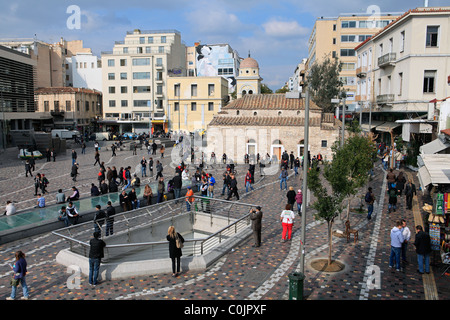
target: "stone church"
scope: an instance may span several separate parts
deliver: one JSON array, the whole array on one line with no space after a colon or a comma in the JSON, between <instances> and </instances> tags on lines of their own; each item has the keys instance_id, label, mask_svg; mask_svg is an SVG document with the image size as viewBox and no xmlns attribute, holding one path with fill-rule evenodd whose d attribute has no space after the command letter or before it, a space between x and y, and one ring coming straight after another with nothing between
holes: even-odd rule
<instances>
[{"instance_id":1,"label":"stone church","mask_svg":"<svg viewBox=\"0 0 450 320\"><path fill-rule=\"evenodd\" d=\"M235 162L243 163L245 154L254 155L259 153L261 157L274 156L280 159L283 152L293 153L295 157L301 157L305 151L304 138L305 99L300 97L299 93L294 92L283 94L259 94L260 83L259 68L257 61L249 57L241 61L241 66L236 86L238 98L222 108L209 124L207 130L207 153L214 151L219 160L224 152ZM320 108L311 101L309 105L309 149L311 157L320 153L324 159L331 159L332 155L331 147L335 141L340 138L340 121L335 119L333 114L324 114Z\"/></svg>"}]
</instances>

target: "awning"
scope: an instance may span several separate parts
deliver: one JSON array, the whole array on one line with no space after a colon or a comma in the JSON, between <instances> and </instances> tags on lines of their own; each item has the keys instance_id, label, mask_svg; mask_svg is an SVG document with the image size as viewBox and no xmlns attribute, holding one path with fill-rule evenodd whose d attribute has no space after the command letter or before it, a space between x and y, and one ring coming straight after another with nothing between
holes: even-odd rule
<instances>
[{"instance_id":1,"label":"awning","mask_svg":"<svg viewBox=\"0 0 450 320\"><path fill-rule=\"evenodd\" d=\"M386 122L382 121L372 121L370 125L371 130L372 129L375 129L376 127ZM362 123L361 126L361 130L364 131L370 131L369 128L369 123Z\"/></svg>"},{"instance_id":2,"label":"awning","mask_svg":"<svg viewBox=\"0 0 450 320\"><path fill-rule=\"evenodd\" d=\"M450 154L424 154L420 155L421 160L422 159L424 166L420 167L418 176L425 187L430 184L437 185L450 185Z\"/></svg>"},{"instance_id":3,"label":"awning","mask_svg":"<svg viewBox=\"0 0 450 320\"><path fill-rule=\"evenodd\" d=\"M158 124L163 124L167 122L167 120L153 120L150 122Z\"/></svg>"},{"instance_id":4,"label":"awning","mask_svg":"<svg viewBox=\"0 0 450 320\"><path fill-rule=\"evenodd\" d=\"M428 171L425 166L422 166L418 171L418 172L417 176L422 190L426 190L426 187L432 182L431 179L430 175L428 172Z\"/></svg>"},{"instance_id":5,"label":"awning","mask_svg":"<svg viewBox=\"0 0 450 320\"><path fill-rule=\"evenodd\" d=\"M391 130L392 130L400 126L401 126L401 124L393 122L386 122L381 125L377 126L376 129L378 131L387 132L391 132Z\"/></svg>"},{"instance_id":6,"label":"awning","mask_svg":"<svg viewBox=\"0 0 450 320\"><path fill-rule=\"evenodd\" d=\"M422 145L419 149L419 150L421 154L434 154L444 150L448 148L450 148L450 143L444 143L441 139L437 138L429 143Z\"/></svg>"}]
</instances>

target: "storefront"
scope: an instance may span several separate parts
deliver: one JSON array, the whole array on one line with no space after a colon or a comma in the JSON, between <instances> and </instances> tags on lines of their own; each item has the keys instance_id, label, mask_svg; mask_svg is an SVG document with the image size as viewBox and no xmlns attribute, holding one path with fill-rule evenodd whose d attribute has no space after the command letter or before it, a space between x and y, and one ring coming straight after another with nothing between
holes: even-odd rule
<instances>
[{"instance_id":1,"label":"storefront","mask_svg":"<svg viewBox=\"0 0 450 320\"><path fill-rule=\"evenodd\" d=\"M441 255L450 250L450 230L449 226L450 218L450 154L423 154L418 157L419 170L417 175L426 200L423 208L423 219L425 223L425 230L430 234L432 249L432 262L441 262Z\"/></svg>"}]
</instances>

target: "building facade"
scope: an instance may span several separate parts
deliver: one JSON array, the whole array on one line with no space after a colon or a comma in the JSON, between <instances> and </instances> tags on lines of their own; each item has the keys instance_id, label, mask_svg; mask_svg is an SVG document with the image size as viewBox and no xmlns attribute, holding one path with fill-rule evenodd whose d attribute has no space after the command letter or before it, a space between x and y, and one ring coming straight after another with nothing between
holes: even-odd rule
<instances>
[{"instance_id":1,"label":"building facade","mask_svg":"<svg viewBox=\"0 0 450 320\"><path fill-rule=\"evenodd\" d=\"M371 124L370 128L383 134L384 140L390 143L390 131L394 130L396 134L403 133L404 140L409 141L411 133L423 134L431 132L436 111L434 100L440 100L449 96L448 78L450 74L450 40L447 35L450 31L450 7L438 8L429 7L410 10L369 39L355 48L357 55L357 90L356 101L362 106L364 127L368 131L369 116ZM428 119L429 123L421 122L421 126L408 123L402 124L395 121L415 118ZM427 138L432 139L431 135Z\"/></svg>"},{"instance_id":2,"label":"building facade","mask_svg":"<svg viewBox=\"0 0 450 320\"><path fill-rule=\"evenodd\" d=\"M240 98L247 94L260 94L261 90L261 81L264 80L260 77L259 68L259 64L255 59L251 58L249 53L249 57L243 60L242 59L239 70L239 75L236 79L236 88L237 98Z\"/></svg>"},{"instance_id":3,"label":"building facade","mask_svg":"<svg viewBox=\"0 0 450 320\"><path fill-rule=\"evenodd\" d=\"M102 115L102 101L101 92L91 89L67 87L53 87L49 88L39 88L35 91L37 112L53 116L53 123L48 125L48 130L53 128L68 129L77 129L82 134L94 132L98 129L96 126L97 121Z\"/></svg>"},{"instance_id":4,"label":"building facade","mask_svg":"<svg viewBox=\"0 0 450 320\"><path fill-rule=\"evenodd\" d=\"M42 123L46 120L50 120L51 116L46 116L35 112L34 89L34 81L36 61L29 55L0 45L0 129L1 135L0 148L5 148L11 144L10 130L21 130L39 128Z\"/></svg>"},{"instance_id":5,"label":"building facade","mask_svg":"<svg viewBox=\"0 0 450 320\"><path fill-rule=\"evenodd\" d=\"M102 91L102 75L101 60L96 56L91 53L77 53L70 57L65 58L66 66L66 86L78 88L84 88L93 89L98 91Z\"/></svg>"},{"instance_id":6,"label":"building facade","mask_svg":"<svg viewBox=\"0 0 450 320\"><path fill-rule=\"evenodd\" d=\"M321 17L315 22L308 44L308 59L306 64L307 70L316 62L320 63L327 54L332 58L338 58L342 64L342 69L340 76L347 94L347 104L349 110L354 110L358 104L355 103L356 87L356 68L357 60L355 48L357 44L361 43L386 26L402 13L379 13L378 15L357 13L353 14L342 14L337 17Z\"/></svg>"},{"instance_id":7,"label":"building facade","mask_svg":"<svg viewBox=\"0 0 450 320\"><path fill-rule=\"evenodd\" d=\"M228 81L224 77L218 76L213 77L169 77L167 82L168 88L168 117L171 130L175 131L192 132L199 130L206 129L213 116L218 113L228 100Z\"/></svg>"},{"instance_id":8,"label":"building facade","mask_svg":"<svg viewBox=\"0 0 450 320\"><path fill-rule=\"evenodd\" d=\"M167 86L167 80L169 76L186 76L186 48L181 39L181 34L175 30L166 30L144 31L137 29L127 33L123 41L116 41L113 50L109 52L102 52L101 62L102 66L103 117L101 121L107 129L116 132L124 132L128 131L139 132L167 132L169 128L167 114L168 103Z\"/></svg>"}]
</instances>

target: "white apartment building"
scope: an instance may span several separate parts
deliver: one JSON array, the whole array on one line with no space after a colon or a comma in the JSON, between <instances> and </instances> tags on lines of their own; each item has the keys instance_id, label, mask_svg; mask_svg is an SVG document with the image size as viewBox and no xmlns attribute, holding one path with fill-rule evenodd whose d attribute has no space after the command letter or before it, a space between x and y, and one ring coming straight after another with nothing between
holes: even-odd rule
<instances>
[{"instance_id":1,"label":"white apartment building","mask_svg":"<svg viewBox=\"0 0 450 320\"><path fill-rule=\"evenodd\" d=\"M102 91L102 75L101 60L96 56L91 53L78 53L71 57L65 58L66 66L66 86L78 88L83 88L94 89L98 91Z\"/></svg>"},{"instance_id":2,"label":"white apartment building","mask_svg":"<svg viewBox=\"0 0 450 320\"><path fill-rule=\"evenodd\" d=\"M103 118L100 122L104 124L107 130L115 132L148 132L167 131L169 127L167 113L168 102L167 89L167 76L186 76L186 46L182 43L180 31L172 30L155 30L147 31L137 29L127 33L123 41L116 41L113 50L109 52L102 52L102 70Z\"/></svg>"},{"instance_id":3,"label":"white apartment building","mask_svg":"<svg viewBox=\"0 0 450 320\"><path fill-rule=\"evenodd\" d=\"M357 87L356 100L362 108L363 114L363 130L369 130L368 122L371 128L382 133L382 137L386 142L390 142L390 131L394 130L398 135L402 130L401 125L397 120L420 118L428 118L428 114L434 114L432 100L448 97L449 91L447 80L450 73L450 7L427 7L410 10L372 37L355 48L357 55ZM418 127L410 133L430 133L431 122ZM403 129L410 130L409 125ZM405 138L409 141L409 135Z\"/></svg>"}]
</instances>

